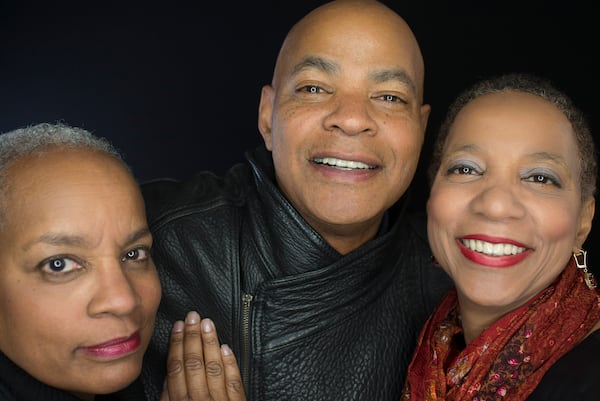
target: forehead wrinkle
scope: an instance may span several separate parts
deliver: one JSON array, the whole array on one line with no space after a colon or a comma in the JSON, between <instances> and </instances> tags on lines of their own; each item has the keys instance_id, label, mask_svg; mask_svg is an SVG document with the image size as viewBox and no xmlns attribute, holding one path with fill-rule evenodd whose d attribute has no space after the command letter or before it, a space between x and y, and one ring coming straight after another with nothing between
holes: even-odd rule
<instances>
[{"instance_id":1,"label":"forehead wrinkle","mask_svg":"<svg viewBox=\"0 0 600 401\"><path fill-rule=\"evenodd\" d=\"M28 242L23 246L23 250L27 251L37 244L45 244L55 246L73 246L84 247L89 243L82 236L65 234L61 233L57 233L49 232L51 233L46 233Z\"/></svg>"},{"instance_id":2,"label":"forehead wrinkle","mask_svg":"<svg viewBox=\"0 0 600 401\"><path fill-rule=\"evenodd\" d=\"M46 233L28 242L23 246L23 250L27 251L37 244L45 244L53 246L63 246L84 247L89 246L89 242L84 237L76 235L71 235L59 233L54 233ZM145 227L129 235L125 241L124 246L127 246L134 243L143 238L151 236L150 230L146 227Z\"/></svg>"},{"instance_id":3,"label":"forehead wrinkle","mask_svg":"<svg viewBox=\"0 0 600 401\"><path fill-rule=\"evenodd\" d=\"M302 71L308 69L316 69L324 72L330 74L335 73L339 71L339 66L335 63L322 57L316 56L308 56L303 58L300 62L295 65L292 74L296 75Z\"/></svg>"},{"instance_id":4,"label":"forehead wrinkle","mask_svg":"<svg viewBox=\"0 0 600 401\"><path fill-rule=\"evenodd\" d=\"M396 81L402 84L409 86L413 93L417 92L416 86L414 82L406 71L402 69L384 69L373 71L369 73L369 79L377 83L383 83L392 81Z\"/></svg>"}]
</instances>

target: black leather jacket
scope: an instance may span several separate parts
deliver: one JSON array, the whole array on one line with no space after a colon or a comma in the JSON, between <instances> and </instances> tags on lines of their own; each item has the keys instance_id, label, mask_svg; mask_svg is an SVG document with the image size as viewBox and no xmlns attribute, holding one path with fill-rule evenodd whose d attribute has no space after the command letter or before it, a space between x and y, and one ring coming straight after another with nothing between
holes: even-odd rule
<instances>
[{"instance_id":1,"label":"black leather jacket","mask_svg":"<svg viewBox=\"0 0 600 401\"><path fill-rule=\"evenodd\" d=\"M421 326L450 284L446 274L432 264L423 224L400 210L389 211L386 225L377 237L353 252L343 256L330 247L302 218L275 187L271 154L262 147L247 155L249 163L235 165L224 177L202 172L186 182L162 180L143 185L150 223L155 239L153 254L164 289L154 337L146 356L142 379L149 400L157 400L164 380L168 340L173 321L184 318L187 311L194 310L214 320L221 340L232 347L241 367L249 401L288 400L398 401L409 361Z\"/></svg>"}]
</instances>

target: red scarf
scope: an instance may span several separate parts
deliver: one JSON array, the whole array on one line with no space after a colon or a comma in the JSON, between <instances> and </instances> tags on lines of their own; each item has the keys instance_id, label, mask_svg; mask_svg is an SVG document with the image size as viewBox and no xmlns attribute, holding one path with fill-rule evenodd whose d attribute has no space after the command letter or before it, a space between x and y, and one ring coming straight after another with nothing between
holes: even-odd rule
<instances>
[{"instance_id":1,"label":"red scarf","mask_svg":"<svg viewBox=\"0 0 600 401\"><path fill-rule=\"evenodd\" d=\"M571 261L555 282L539 293L529 302L499 319L462 350L460 344L464 343L455 288L451 289L442 300L438 308L426 323L420 335L416 351L410 364L402 399L414 401L457 401L502 400L521 401L526 399L537 386L548 369L562 356L584 339L591 329L600 319L600 290L590 290L584 282L582 271Z\"/></svg>"}]
</instances>

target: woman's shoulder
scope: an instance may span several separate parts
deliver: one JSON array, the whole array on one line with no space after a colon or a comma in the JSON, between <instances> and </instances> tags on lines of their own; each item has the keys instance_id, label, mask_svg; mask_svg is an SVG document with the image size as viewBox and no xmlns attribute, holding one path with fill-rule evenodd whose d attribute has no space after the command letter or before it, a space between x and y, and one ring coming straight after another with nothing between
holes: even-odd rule
<instances>
[{"instance_id":1,"label":"woman's shoulder","mask_svg":"<svg viewBox=\"0 0 600 401\"><path fill-rule=\"evenodd\" d=\"M591 334L579 344L556 362L544 376L537 388L527 400L532 401L568 401L597 401L600 393L600 329Z\"/></svg>"}]
</instances>

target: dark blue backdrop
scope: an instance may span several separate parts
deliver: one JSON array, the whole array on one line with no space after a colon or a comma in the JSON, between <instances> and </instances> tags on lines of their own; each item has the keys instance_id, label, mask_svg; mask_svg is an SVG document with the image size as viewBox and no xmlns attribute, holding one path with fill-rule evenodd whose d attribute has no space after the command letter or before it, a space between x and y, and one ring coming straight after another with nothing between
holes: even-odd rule
<instances>
[{"instance_id":1,"label":"dark blue backdrop","mask_svg":"<svg viewBox=\"0 0 600 401\"><path fill-rule=\"evenodd\" d=\"M256 1L239 4L228 2L196 2L192 5L175 2L123 2L118 6L89 2L10 1L0 0L0 132L43 121L61 121L86 128L110 139L123 150L139 180L162 176L185 177L202 168L222 172L233 163L242 159L244 150L259 143L260 137L256 127L257 107L261 85L269 82L277 50L290 24L321 1ZM517 8L503 2L497 6L475 2L453 2L453 6L436 1L387 1L409 21L421 44L426 63L426 101L433 106L428 137L432 135L450 99L469 82L485 74L509 71L531 71L547 76L569 92L588 114L594 129L598 131L598 118L594 113L598 91L597 56L598 23L591 11L576 5L543 1L522 1ZM416 177L418 195L424 198L427 192L424 176ZM426 163L430 144L428 140L421 160ZM600 229L596 216L596 232Z\"/></svg>"}]
</instances>

